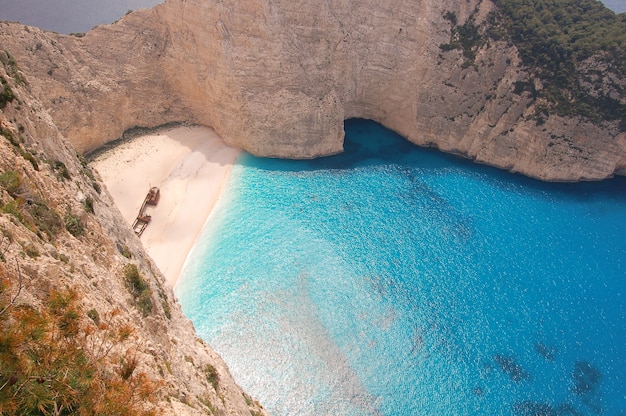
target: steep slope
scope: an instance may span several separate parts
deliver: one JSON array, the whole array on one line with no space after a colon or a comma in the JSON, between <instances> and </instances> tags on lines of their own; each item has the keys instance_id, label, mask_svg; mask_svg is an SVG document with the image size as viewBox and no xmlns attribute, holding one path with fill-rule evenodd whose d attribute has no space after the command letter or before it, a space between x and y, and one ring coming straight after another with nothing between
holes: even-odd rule
<instances>
[{"instance_id":1,"label":"steep slope","mask_svg":"<svg viewBox=\"0 0 626 416\"><path fill-rule=\"evenodd\" d=\"M320 2L313 10L307 2L249 0L228 4L198 0L170 0L151 9L131 13L113 25L98 27L82 37L62 36L12 24L0 25L2 44L31 77L32 90L46 108L61 131L81 153L119 136L126 128L186 120L213 127L227 143L262 156L308 158L342 151L343 120L352 117L373 118L419 145L432 146L486 163L547 180L573 180L600 179L626 171L626 137L616 122L592 123L581 117L552 115L537 123L537 103L527 94L515 92L516 86L533 81L513 46L506 42L490 40L470 47L471 63L465 50L440 47L449 43L457 28L469 22L484 32L494 4L486 0L462 2L421 0L385 2L358 1Z\"/></svg>"},{"instance_id":2,"label":"steep slope","mask_svg":"<svg viewBox=\"0 0 626 416\"><path fill-rule=\"evenodd\" d=\"M488 0L451 1L422 0L379 2L359 0L311 3L297 0L246 0L228 3L202 0L170 0L152 9L131 13L113 25L98 27L81 37L60 35L13 23L0 23L0 190L0 267L2 282L0 313L3 326L14 324L7 311L49 310L53 320L56 294L78 293L71 323L98 337L97 316L116 314L115 328L131 328L134 335L119 341L97 370L123 384L143 373L154 390L140 401L142 410L161 410L170 414L264 414L263 410L240 391L217 355L197 337L158 272L96 178L77 155L117 138L128 128L185 120L211 126L230 144L264 156L307 158L341 152L343 143L343 120L354 116L374 119L420 145L431 146L485 163L546 180L592 180L626 173L626 136L617 122L593 123L580 116L548 115L540 121L535 117L542 103L517 86L530 84L537 91L543 87L524 66L518 50L505 40L457 44L460 27L486 31L494 4ZM0 397L19 382L45 384L48 379L32 373L0 374ZM622 89L605 92L621 104L626 102ZM592 60L584 63L594 70L608 70ZM611 83L623 87L623 78Z\"/></svg>"},{"instance_id":3,"label":"steep slope","mask_svg":"<svg viewBox=\"0 0 626 416\"><path fill-rule=\"evenodd\" d=\"M166 414L177 415L208 414L259 415L267 413L236 385L220 357L196 335L192 324L183 315L170 289L164 286L163 277L143 249L139 240L128 227L98 178L59 133L41 102L32 96L30 80L6 54L2 53L0 108L0 325L0 414L20 414L41 407L48 411L79 410L101 414Z\"/></svg>"}]
</instances>

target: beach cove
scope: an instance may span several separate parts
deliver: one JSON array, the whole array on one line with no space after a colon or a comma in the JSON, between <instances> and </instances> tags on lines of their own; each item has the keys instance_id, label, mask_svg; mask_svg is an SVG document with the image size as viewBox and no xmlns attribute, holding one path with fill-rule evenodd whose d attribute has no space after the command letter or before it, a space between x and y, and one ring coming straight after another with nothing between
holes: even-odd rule
<instances>
[{"instance_id":1,"label":"beach cove","mask_svg":"<svg viewBox=\"0 0 626 416\"><path fill-rule=\"evenodd\" d=\"M16 278L27 273L35 311L53 288L76 286L94 324L111 309L138 331L119 349L129 359L115 357L100 370L114 376L135 358L158 380L160 406L176 416L184 406L215 414L265 415L257 399L274 415L382 415L389 416L469 414L621 414L625 406L625 335L626 178L591 184L546 184L527 179L563 182L598 181L626 174L626 147L623 58L613 47L626 45L624 21L590 0L580 8L547 1L533 10L516 1L492 3L419 0L393 3L322 3L308 11L288 1L223 3L191 0L169 0L155 7L127 14L115 23L68 36L2 21L0 122L5 148L1 202L10 218L2 220L18 243L10 254L19 256ZM306 161L261 159L242 153L230 164L204 139L173 145L159 133L126 156L113 156L109 186L79 158L140 126L162 126L182 120L214 128L224 142L258 156ZM511 175L424 149L433 148L525 176ZM133 232L133 220L146 213L153 220L140 239ZM162 200L144 209L146 191L160 188ZM46 206L52 211L44 223L23 221L19 210L35 219ZM544 106L561 95L566 112ZM344 120L355 116L378 120L401 137L367 120ZM583 54L562 54L583 39ZM568 73L549 70L558 62ZM110 198L119 184L118 202ZM565 30L553 37L552 27ZM529 32L515 22L533 26Z\"/></svg>"},{"instance_id":2,"label":"beach cove","mask_svg":"<svg viewBox=\"0 0 626 416\"><path fill-rule=\"evenodd\" d=\"M174 293L201 337L220 353L243 388L256 395L272 415L384 415L388 416L443 415L617 414L624 406L624 279L626 195L624 177L598 183L559 184L542 182L462 160L431 149L418 148L374 121L354 119L345 122L345 153L333 157L300 161L257 158L243 153L233 167L227 186L190 254Z\"/></svg>"},{"instance_id":3,"label":"beach cove","mask_svg":"<svg viewBox=\"0 0 626 416\"><path fill-rule=\"evenodd\" d=\"M224 358L237 380L275 415L325 415L500 414L523 415L541 411L581 414L609 413L621 406L623 325L624 257L623 179L594 184L546 184L429 150L417 148L381 125L367 120L347 120L345 154L308 161L259 159L226 146L210 128L178 126L126 141L93 162L130 227L149 188L157 185L163 194L141 241L174 289L183 309L202 337Z\"/></svg>"},{"instance_id":4,"label":"beach cove","mask_svg":"<svg viewBox=\"0 0 626 416\"><path fill-rule=\"evenodd\" d=\"M158 129L151 133L126 140L112 148L101 153L93 160L92 165L100 174L105 185L128 224L132 225L150 188L157 187L161 190L158 206L148 208L151 220L141 237L144 247L164 275L169 286L174 287L188 255L221 193L232 166L241 151L225 145L212 129L200 126L178 126L178 127Z\"/></svg>"}]
</instances>

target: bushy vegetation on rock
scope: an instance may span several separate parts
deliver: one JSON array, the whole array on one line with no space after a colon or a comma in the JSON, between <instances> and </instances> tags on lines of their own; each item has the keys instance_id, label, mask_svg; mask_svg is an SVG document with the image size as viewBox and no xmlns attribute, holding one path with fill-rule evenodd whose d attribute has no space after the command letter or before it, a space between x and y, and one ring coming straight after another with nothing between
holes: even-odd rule
<instances>
[{"instance_id":1,"label":"bushy vegetation on rock","mask_svg":"<svg viewBox=\"0 0 626 416\"><path fill-rule=\"evenodd\" d=\"M463 68L474 65L477 51L490 40L506 40L516 47L524 64L531 74L531 80L515 83L515 94L529 94L536 104L536 118L539 123L548 115L555 114L562 116L581 116L595 123L605 121L619 121L621 130L626 132L626 105L618 100L626 94L626 88L619 82L626 77L626 13L618 15L595 0L496 0L497 9L491 13L486 23L476 23L475 12L463 23L458 21L456 14L447 11L443 16L451 25L450 42L440 45L441 51L461 50L464 59Z\"/></svg>"},{"instance_id":2,"label":"bushy vegetation on rock","mask_svg":"<svg viewBox=\"0 0 626 416\"><path fill-rule=\"evenodd\" d=\"M138 361L132 349L119 348L133 336L133 330L130 326L122 324L116 319L117 311L109 312L101 319L93 320L93 312L84 314L78 294L74 289L51 290L42 305L38 307L20 303L21 279L0 269L0 414L59 415L79 414L118 415L149 415L155 413L144 406L153 399L160 385L138 370Z\"/></svg>"},{"instance_id":3,"label":"bushy vegetation on rock","mask_svg":"<svg viewBox=\"0 0 626 416\"><path fill-rule=\"evenodd\" d=\"M11 144L15 152L20 155L32 165L35 170L39 170L39 165L37 160L34 155L22 146L20 137L12 132L9 128L0 127L0 135L7 139Z\"/></svg>"},{"instance_id":4,"label":"bushy vegetation on rock","mask_svg":"<svg viewBox=\"0 0 626 416\"><path fill-rule=\"evenodd\" d=\"M495 0L505 19L502 24L508 28L508 32L520 51L524 60L529 64L536 63L548 70L557 72L566 64L576 61L580 61L597 54L610 53L616 64L623 63L626 58L626 14L617 15L597 0ZM623 65L621 71L626 71Z\"/></svg>"},{"instance_id":5,"label":"bushy vegetation on rock","mask_svg":"<svg viewBox=\"0 0 626 416\"><path fill-rule=\"evenodd\" d=\"M449 43L440 45L440 50L445 51L459 49L462 51L464 59L463 67L466 68L474 64L477 50L485 43L485 39L480 32L480 26L476 24L473 14L463 25L458 25L457 17L455 13L451 12L444 13L444 18L450 22L451 26L451 38Z\"/></svg>"},{"instance_id":6,"label":"bushy vegetation on rock","mask_svg":"<svg viewBox=\"0 0 626 416\"><path fill-rule=\"evenodd\" d=\"M6 190L12 197L16 197L17 195L22 181L21 176L17 171L9 170L4 172L0 172L0 186Z\"/></svg>"},{"instance_id":7,"label":"bushy vegetation on rock","mask_svg":"<svg viewBox=\"0 0 626 416\"><path fill-rule=\"evenodd\" d=\"M71 179L71 177L69 171L64 163L60 161L56 161L54 164L54 170L57 174L60 180L67 180Z\"/></svg>"},{"instance_id":8,"label":"bushy vegetation on rock","mask_svg":"<svg viewBox=\"0 0 626 416\"><path fill-rule=\"evenodd\" d=\"M234 393L216 396L204 371L208 364L218 362L209 347L195 345L197 339L190 323L185 320L170 293L160 282L161 277L136 241L130 243L133 233L101 190L99 180L85 159L71 150L55 132L55 128L32 95L24 76L9 53L0 49L0 122L0 415L125 415L178 414L186 407L185 414L236 414L248 414L235 385ZM118 276L111 276L111 270L122 270L131 257L137 266L129 266ZM227 390L234 385L229 375L220 380ZM152 287L158 293L162 310L154 302ZM260 405L253 403L248 411L256 415ZM171 339L170 347L161 346L160 341ZM115 240L120 250L124 257L116 255ZM176 325L168 325L167 318L175 320ZM189 371L189 363L195 365L195 371ZM150 317L145 322L141 315ZM137 308L138 315L129 304Z\"/></svg>"},{"instance_id":9,"label":"bushy vegetation on rock","mask_svg":"<svg viewBox=\"0 0 626 416\"><path fill-rule=\"evenodd\" d=\"M84 235L85 231L84 226L79 216L76 215L70 212L65 215L64 220L66 230L75 237L79 237Z\"/></svg>"},{"instance_id":10,"label":"bushy vegetation on rock","mask_svg":"<svg viewBox=\"0 0 626 416\"><path fill-rule=\"evenodd\" d=\"M33 189L22 179L22 175L15 171L11 170L0 172L0 191L5 190L11 199L4 202L0 202L0 212L12 215L29 229L40 237L49 241L54 240L63 227L63 223L58 213Z\"/></svg>"},{"instance_id":11,"label":"bushy vegetation on rock","mask_svg":"<svg viewBox=\"0 0 626 416\"><path fill-rule=\"evenodd\" d=\"M152 292L148 283L145 279L139 272L136 265L128 263L124 268L124 280L127 288L134 298L137 309L145 316L149 315L153 311Z\"/></svg>"},{"instance_id":12,"label":"bushy vegetation on rock","mask_svg":"<svg viewBox=\"0 0 626 416\"><path fill-rule=\"evenodd\" d=\"M0 109L4 109L8 103L12 102L16 98L11 88L3 77L0 77Z\"/></svg>"},{"instance_id":13,"label":"bushy vegetation on rock","mask_svg":"<svg viewBox=\"0 0 626 416\"><path fill-rule=\"evenodd\" d=\"M516 46L525 65L532 69L536 77L540 79L543 86L538 92L530 82L527 91L539 98L545 99L549 106L546 111L566 116L583 116L593 121L610 120L621 120L622 131L626 130L626 106L618 101L615 92L623 98L626 91L610 77L622 79L626 76L626 13L616 14L595 0L495 0L498 7L491 20L492 26L489 32L492 38L509 40Z\"/></svg>"}]
</instances>

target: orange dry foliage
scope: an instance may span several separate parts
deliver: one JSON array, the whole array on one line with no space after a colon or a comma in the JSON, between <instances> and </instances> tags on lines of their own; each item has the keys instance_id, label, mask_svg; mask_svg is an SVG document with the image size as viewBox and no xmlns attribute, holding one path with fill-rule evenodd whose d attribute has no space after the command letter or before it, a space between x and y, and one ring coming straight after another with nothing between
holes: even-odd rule
<instances>
[{"instance_id":1,"label":"orange dry foliage","mask_svg":"<svg viewBox=\"0 0 626 416\"><path fill-rule=\"evenodd\" d=\"M72 289L52 290L39 308L20 303L18 298L22 287L18 264L18 275L11 280L7 274L5 268L0 268L0 415L13 414L46 415L156 415L153 404L160 384L141 372L136 371L138 361L135 349L121 346L131 344L133 329L119 321L117 311L104 314L103 319L89 319L82 309L77 292Z\"/></svg>"}]
</instances>

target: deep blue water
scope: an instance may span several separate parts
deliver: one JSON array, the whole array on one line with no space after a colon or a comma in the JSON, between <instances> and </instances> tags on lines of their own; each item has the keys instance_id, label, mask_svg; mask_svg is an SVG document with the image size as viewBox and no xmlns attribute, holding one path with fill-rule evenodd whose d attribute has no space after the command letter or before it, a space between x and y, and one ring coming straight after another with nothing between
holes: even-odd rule
<instances>
[{"instance_id":1,"label":"deep blue water","mask_svg":"<svg viewBox=\"0 0 626 416\"><path fill-rule=\"evenodd\" d=\"M371 121L351 120L346 123L346 154L312 161L281 161L242 156L233 170L227 189L190 257L175 293L199 332L225 359L239 384L277 415L626 415L626 331L625 306L626 272L626 182L623 178L594 184L547 184L416 147Z\"/></svg>"}]
</instances>

